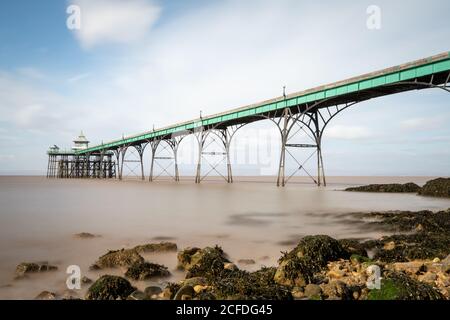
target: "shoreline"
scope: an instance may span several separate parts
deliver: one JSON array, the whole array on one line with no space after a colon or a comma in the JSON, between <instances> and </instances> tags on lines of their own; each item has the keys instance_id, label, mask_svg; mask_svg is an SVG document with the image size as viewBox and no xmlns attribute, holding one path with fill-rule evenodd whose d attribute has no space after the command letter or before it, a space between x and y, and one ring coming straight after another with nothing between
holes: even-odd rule
<instances>
[{"instance_id":1,"label":"shoreline","mask_svg":"<svg viewBox=\"0 0 450 320\"><path fill-rule=\"evenodd\" d=\"M108 270L112 268L121 272L114 274L99 274L99 278L84 282L83 287L88 288L86 296L79 296L75 290L62 293L44 291L37 295L37 299L131 299L135 300L198 299L281 299L312 300L421 299L450 299L450 209L438 212L424 211L412 212L404 211L353 213L347 214L367 230L378 229L391 234L375 240L361 241L350 239L336 240L327 236L307 236L302 238L294 249L281 255L276 266L266 267L251 272L240 269L238 265L252 265L256 262L248 258L241 261L230 261L227 255L220 247L192 248L177 248L176 244L168 242L157 242L117 251L110 251L98 259L94 270ZM185 273L184 280L164 284L161 272L166 275L167 267L152 262L151 254L169 253L178 260L178 269ZM367 289L368 276L367 270L370 266L379 268L382 276L381 289ZM141 291L131 284L130 273L137 282L151 277L159 281ZM95 241L96 235L81 233L79 241ZM141 258L140 253L150 254L150 259ZM411 247L409 243L412 239L421 240ZM44 266L43 273L51 270L50 266ZM406 288L414 288L415 294L410 291ZM372 254L368 254L368 249L372 249ZM437 236L442 243L436 242ZM122 292L118 288L127 289Z\"/></svg>"}]
</instances>

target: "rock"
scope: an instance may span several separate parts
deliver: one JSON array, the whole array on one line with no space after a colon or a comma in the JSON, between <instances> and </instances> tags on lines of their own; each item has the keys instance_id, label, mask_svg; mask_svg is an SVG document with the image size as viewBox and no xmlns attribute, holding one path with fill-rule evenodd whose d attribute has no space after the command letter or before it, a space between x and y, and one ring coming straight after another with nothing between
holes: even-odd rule
<instances>
[{"instance_id":1,"label":"rock","mask_svg":"<svg viewBox=\"0 0 450 320\"><path fill-rule=\"evenodd\" d=\"M304 289L300 287L294 287L291 293L294 299L298 300L301 299L305 298L305 296Z\"/></svg>"},{"instance_id":2,"label":"rock","mask_svg":"<svg viewBox=\"0 0 450 320\"><path fill-rule=\"evenodd\" d=\"M254 272L249 272L242 270L224 270L217 276L213 273L208 275L208 285L212 287L212 292L215 298L221 300L289 300L293 298L289 289L274 282L274 276L277 268L272 267L264 267L259 270Z\"/></svg>"},{"instance_id":3,"label":"rock","mask_svg":"<svg viewBox=\"0 0 450 320\"><path fill-rule=\"evenodd\" d=\"M341 258L348 258L349 254L337 240L325 235L305 236L294 249L288 253L284 254L279 260L279 265L274 277L275 282L282 285L291 286L304 286L309 283L311 283L314 273L318 272L326 266L329 261L335 261Z\"/></svg>"},{"instance_id":4,"label":"rock","mask_svg":"<svg viewBox=\"0 0 450 320\"><path fill-rule=\"evenodd\" d=\"M426 183L421 189L418 193L421 195L431 196L438 197L450 197L450 178L436 178L438 179L431 180L427 182Z\"/></svg>"},{"instance_id":5,"label":"rock","mask_svg":"<svg viewBox=\"0 0 450 320\"><path fill-rule=\"evenodd\" d=\"M342 240L338 240L344 250L348 252L351 255L356 254L354 255L358 255L362 257L367 257L367 252L361 242L355 239L340 239Z\"/></svg>"},{"instance_id":6,"label":"rock","mask_svg":"<svg viewBox=\"0 0 450 320\"><path fill-rule=\"evenodd\" d=\"M428 283L432 284L436 281L438 277L435 273L429 272L428 272L423 275L419 277L419 281Z\"/></svg>"},{"instance_id":7,"label":"rock","mask_svg":"<svg viewBox=\"0 0 450 320\"><path fill-rule=\"evenodd\" d=\"M42 291L40 294L35 297L35 300L56 300L56 294L52 292L46 291Z\"/></svg>"},{"instance_id":8,"label":"rock","mask_svg":"<svg viewBox=\"0 0 450 320\"><path fill-rule=\"evenodd\" d=\"M184 285L189 285L193 287L194 287L197 285L207 285L207 279L203 277L194 277L183 280L182 283Z\"/></svg>"},{"instance_id":9,"label":"rock","mask_svg":"<svg viewBox=\"0 0 450 320\"><path fill-rule=\"evenodd\" d=\"M353 293L346 285L343 281L337 280L333 280L329 282L330 283L320 285L323 295L326 299L337 300L349 300L353 299Z\"/></svg>"},{"instance_id":10,"label":"rock","mask_svg":"<svg viewBox=\"0 0 450 320\"><path fill-rule=\"evenodd\" d=\"M139 290L136 290L132 292L127 299L130 300L147 300L148 298L148 296L143 292Z\"/></svg>"},{"instance_id":11,"label":"rock","mask_svg":"<svg viewBox=\"0 0 450 320\"><path fill-rule=\"evenodd\" d=\"M445 273L450 273L450 253L446 258L441 261L442 266L441 267L441 271Z\"/></svg>"},{"instance_id":12,"label":"rock","mask_svg":"<svg viewBox=\"0 0 450 320\"><path fill-rule=\"evenodd\" d=\"M224 269L232 271L237 270L238 270L237 266L233 263L224 263Z\"/></svg>"},{"instance_id":13,"label":"rock","mask_svg":"<svg viewBox=\"0 0 450 320\"><path fill-rule=\"evenodd\" d=\"M181 270L189 270L194 264L198 262L197 260L199 260L199 255L195 255L201 251L201 249L196 247L189 247L177 253L178 264L177 268Z\"/></svg>"},{"instance_id":14,"label":"rock","mask_svg":"<svg viewBox=\"0 0 450 320\"><path fill-rule=\"evenodd\" d=\"M75 234L74 236L75 238L86 239L90 239L95 238L100 236L92 234L91 233L83 232L81 233Z\"/></svg>"},{"instance_id":15,"label":"rock","mask_svg":"<svg viewBox=\"0 0 450 320\"><path fill-rule=\"evenodd\" d=\"M125 276L134 280L145 280L156 277L165 277L170 276L170 272L168 270L165 266L153 263L147 262L139 262L135 263L129 267L125 274Z\"/></svg>"},{"instance_id":16,"label":"rock","mask_svg":"<svg viewBox=\"0 0 450 320\"><path fill-rule=\"evenodd\" d=\"M194 290L196 294L197 294L209 288L209 286L205 285L196 285L195 287L194 285Z\"/></svg>"},{"instance_id":17,"label":"rock","mask_svg":"<svg viewBox=\"0 0 450 320\"><path fill-rule=\"evenodd\" d=\"M192 286L184 285L178 290L174 297L174 300L182 300L182 297L185 296L189 296L192 298L195 294L194 288Z\"/></svg>"},{"instance_id":18,"label":"rock","mask_svg":"<svg viewBox=\"0 0 450 320\"><path fill-rule=\"evenodd\" d=\"M163 291L160 287L156 286L150 286L145 288L144 292L147 296L151 298L152 296L161 294Z\"/></svg>"},{"instance_id":19,"label":"rock","mask_svg":"<svg viewBox=\"0 0 450 320\"><path fill-rule=\"evenodd\" d=\"M80 300L80 298L75 290L66 290L62 295L61 299L64 300Z\"/></svg>"},{"instance_id":20,"label":"rock","mask_svg":"<svg viewBox=\"0 0 450 320\"><path fill-rule=\"evenodd\" d=\"M16 267L15 274L17 280L26 276L26 274L33 273L44 272L49 271L53 271L58 269L56 266L50 265L46 262L40 263L34 263L22 262Z\"/></svg>"},{"instance_id":21,"label":"rock","mask_svg":"<svg viewBox=\"0 0 450 320\"><path fill-rule=\"evenodd\" d=\"M84 275L81 279L81 283L84 284L89 284L93 282L93 280L85 276Z\"/></svg>"},{"instance_id":22,"label":"rock","mask_svg":"<svg viewBox=\"0 0 450 320\"><path fill-rule=\"evenodd\" d=\"M158 243L152 243L141 245L136 246L134 249L135 250L139 253L144 253L165 252L176 252L177 250L177 246L175 243L169 242L162 242Z\"/></svg>"},{"instance_id":23,"label":"rock","mask_svg":"<svg viewBox=\"0 0 450 320\"><path fill-rule=\"evenodd\" d=\"M420 273L421 271L427 269L424 265L423 261L410 261L412 262L407 262L393 263L392 266L393 270L399 272L404 272L412 275L416 275Z\"/></svg>"},{"instance_id":24,"label":"rock","mask_svg":"<svg viewBox=\"0 0 450 320\"><path fill-rule=\"evenodd\" d=\"M237 261L239 262L237 263L247 265L251 265L256 263L255 260L251 259L241 259Z\"/></svg>"},{"instance_id":25,"label":"rock","mask_svg":"<svg viewBox=\"0 0 450 320\"><path fill-rule=\"evenodd\" d=\"M87 300L110 300L125 299L136 290L131 285L129 281L121 277L109 275L104 275L94 282L88 290L86 297Z\"/></svg>"},{"instance_id":26,"label":"rock","mask_svg":"<svg viewBox=\"0 0 450 320\"><path fill-rule=\"evenodd\" d=\"M388 251L390 250L394 250L396 246L394 241L390 241L392 242L385 243L383 247L383 249Z\"/></svg>"},{"instance_id":27,"label":"rock","mask_svg":"<svg viewBox=\"0 0 450 320\"><path fill-rule=\"evenodd\" d=\"M357 265L363 263L369 263L373 261L367 257L361 256L356 254L352 254L350 258L350 262L351 260L352 264Z\"/></svg>"},{"instance_id":28,"label":"rock","mask_svg":"<svg viewBox=\"0 0 450 320\"><path fill-rule=\"evenodd\" d=\"M352 187L345 189L345 191L368 192L376 192L399 193L413 193L418 192L421 188L417 184L410 182L411 183L400 184L396 183L392 184L373 184L356 187Z\"/></svg>"},{"instance_id":29,"label":"rock","mask_svg":"<svg viewBox=\"0 0 450 320\"><path fill-rule=\"evenodd\" d=\"M319 285L315 284L307 284L304 290L304 295L309 298L320 298L322 291L321 287Z\"/></svg>"},{"instance_id":30,"label":"rock","mask_svg":"<svg viewBox=\"0 0 450 320\"><path fill-rule=\"evenodd\" d=\"M161 294L159 295L164 299L165 299L169 300L174 298L176 294L182 286L182 285L175 283L168 283Z\"/></svg>"},{"instance_id":31,"label":"rock","mask_svg":"<svg viewBox=\"0 0 450 320\"><path fill-rule=\"evenodd\" d=\"M428 284L418 282L402 273L396 272L388 271L385 272L381 281L381 285L380 289L373 289L369 291L368 298L370 300L438 300L443 299L442 294Z\"/></svg>"},{"instance_id":32,"label":"rock","mask_svg":"<svg viewBox=\"0 0 450 320\"><path fill-rule=\"evenodd\" d=\"M94 270L106 268L112 268L121 266L124 267L128 267L134 264L144 262L144 258L134 249L123 249L115 251L110 251L104 255L100 257L97 262L90 268Z\"/></svg>"},{"instance_id":33,"label":"rock","mask_svg":"<svg viewBox=\"0 0 450 320\"><path fill-rule=\"evenodd\" d=\"M203 249L195 248L188 248L178 253L178 268L188 271L186 277L189 278L198 276L202 277L208 275L217 275L224 270L224 264L230 262L221 248L217 246L213 247L207 247Z\"/></svg>"}]
</instances>

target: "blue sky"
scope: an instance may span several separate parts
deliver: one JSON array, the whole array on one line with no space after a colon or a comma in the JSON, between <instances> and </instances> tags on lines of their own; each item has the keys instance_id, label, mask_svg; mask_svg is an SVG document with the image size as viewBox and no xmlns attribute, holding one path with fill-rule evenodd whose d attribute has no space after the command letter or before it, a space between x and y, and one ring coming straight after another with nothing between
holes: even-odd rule
<instances>
[{"instance_id":1,"label":"blue sky","mask_svg":"<svg viewBox=\"0 0 450 320\"><path fill-rule=\"evenodd\" d=\"M53 144L70 147L72 139L83 129L93 144L161 126L197 117L200 109L206 115L280 95L282 86L286 85L288 93L301 90L450 50L448 43L450 28L447 22L450 5L449 1L323 1L316 3L290 0L280 1L259 0L237 1L74 0L70 1L53 0L31 1L2 1L0 10L0 174L41 174L46 168L46 149ZM344 112L333 121L324 137L325 167L329 175L447 175L450 171L450 95L434 90L403 94L371 100ZM66 26L66 7L76 3L81 9L81 31L71 31ZM366 25L368 6L373 4L381 8L381 30L369 30ZM266 122L244 129L236 136L237 140L247 141L254 130L270 130L269 134L276 134ZM256 173L257 164L235 166L238 173ZM264 149L266 141L253 141Z\"/></svg>"}]
</instances>

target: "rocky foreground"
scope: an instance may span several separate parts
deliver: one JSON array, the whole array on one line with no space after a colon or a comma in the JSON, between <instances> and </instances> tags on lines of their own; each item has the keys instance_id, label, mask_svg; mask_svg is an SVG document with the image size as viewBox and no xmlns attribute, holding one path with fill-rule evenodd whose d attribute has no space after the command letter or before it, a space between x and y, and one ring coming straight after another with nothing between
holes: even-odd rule
<instances>
[{"instance_id":1,"label":"rocky foreground","mask_svg":"<svg viewBox=\"0 0 450 320\"><path fill-rule=\"evenodd\" d=\"M345 191L362 192L375 192L398 193L417 193L418 195L438 197L450 197L450 178L439 178L432 180L428 181L422 188L416 184L411 182L403 184L393 183L395 184L373 184L355 187L350 187L345 189Z\"/></svg>"},{"instance_id":2,"label":"rocky foreground","mask_svg":"<svg viewBox=\"0 0 450 320\"><path fill-rule=\"evenodd\" d=\"M110 251L101 257L90 267L95 270L106 268L122 268L126 270L123 276L104 275L91 284L91 279L83 278L83 285L90 285L85 299L104 300L131 299L135 300L194 299L269 299L396 300L423 300L450 299L450 209L438 212L424 211L414 212L402 211L349 214L362 227L396 233L376 240L360 241L353 239L334 239L325 235L305 236L291 251L282 253L277 266L263 268L254 272L240 271L220 247L186 248L178 252L176 244L168 242L146 244L134 248ZM185 279L177 283L168 283L165 287L151 286L140 292L128 280L160 279L171 274L165 266L145 261L141 252L177 251L178 268L185 271ZM17 268L17 277L23 277L32 272L48 272L56 268L47 264L32 264L22 263ZM38 295L36 299L52 299L61 298L58 294L45 291ZM381 276L379 290L371 276L376 268Z\"/></svg>"}]
</instances>

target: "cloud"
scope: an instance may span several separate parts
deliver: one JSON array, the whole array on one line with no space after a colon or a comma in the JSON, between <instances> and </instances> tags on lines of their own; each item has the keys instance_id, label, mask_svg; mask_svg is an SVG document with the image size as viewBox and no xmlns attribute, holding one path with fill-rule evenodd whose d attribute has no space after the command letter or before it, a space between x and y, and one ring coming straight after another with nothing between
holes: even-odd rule
<instances>
[{"instance_id":1,"label":"cloud","mask_svg":"<svg viewBox=\"0 0 450 320\"><path fill-rule=\"evenodd\" d=\"M47 77L44 73L37 69L32 67L22 67L17 69L17 73L20 75L30 79L38 80L42 80L47 78Z\"/></svg>"},{"instance_id":2,"label":"cloud","mask_svg":"<svg viewBox=\"0 0 450 320\"><path fill-rule=\"evenodd\" d=\"M326 138L343 139L353 140L354 139L363 139L370 138L374 136L372 132L368 128L360 126L348 126L337 125L329 127L325 130L325 134Z\"/></svg>"},{"instance_id":3,"label":"cloud","mask_svg":"<svg viewBox=\"0 0 450 320\"><path fill-rule=\"evenodd\" d=\"M411 130L423 130L436 129L440 128L443 123L444 123L444 119L441 117L419 117L415 118L412 118L404 120L400 122L400 126L402 129Z\"/></svg>"},{"instance_id":4,"label":"cloud","mask_svg":"<svg viewBox=\"0 0 450 320\"><path fill-rule=\"evenodd\" d=\"M72 76L66 80L70 83L75 83L82 80L87 78L91 76L91 74L89 73L83 73Z\"/></svg>"},{"instance_id":5,"label":"cloud","mask_svg":"<svg viewBox=\"0 0 450 320\"><path fill-rule=\"evenodd\" d=\"M102 44L111 43L126 44L135 42L142 39L149 31L160 15L161 9L156 5L146 0L129 0L125 1L117 0L73 0L72 3L79 6L81 10L81 29L75 31L76 37L84 48L89 49Z\"/></svg>"}]
</instances>

